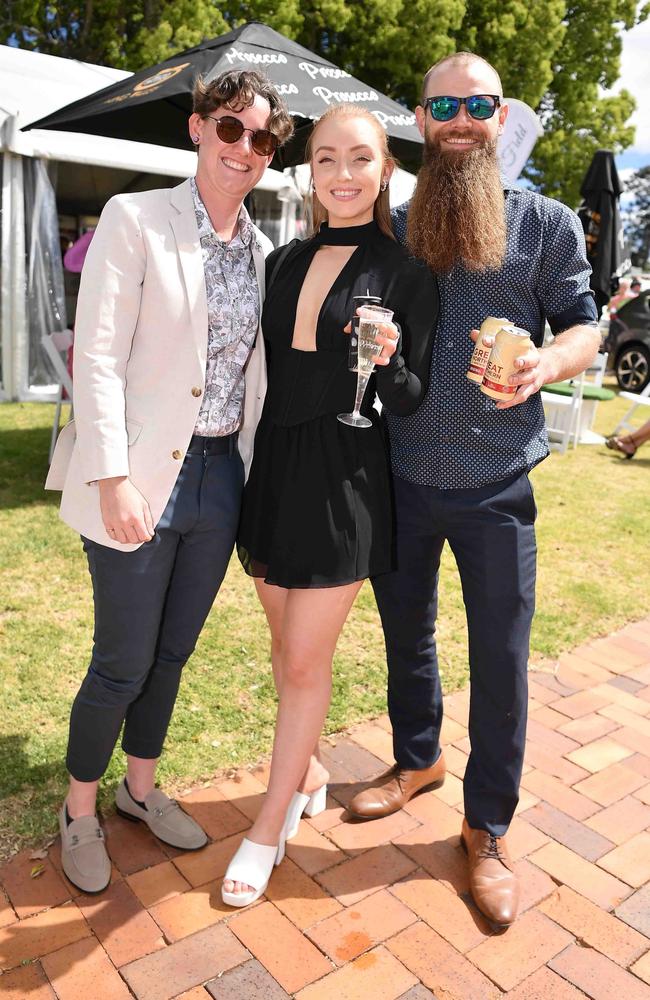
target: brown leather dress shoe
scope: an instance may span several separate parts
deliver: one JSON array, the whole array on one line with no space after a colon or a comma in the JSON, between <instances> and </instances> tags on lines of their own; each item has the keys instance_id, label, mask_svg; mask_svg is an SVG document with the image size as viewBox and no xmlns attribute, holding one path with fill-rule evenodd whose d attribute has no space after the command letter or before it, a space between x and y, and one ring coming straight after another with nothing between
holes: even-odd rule
<instances>
[{"instance_id":1,"label":"brown leather dress shoe","mask_svg":"<svg viewBox=\"0 0 650 1000\"><path fill-rule=\"evenodd\" d=\"M513 923L517 914L520 891L519 881L508 853L504 837L496 837L485 831L471 828L463 818L461 838L461 844L468 855L470 888L474 901L481 912L496 926L505 928Z\"/></svg>"},{"instance_id":2,"label":"brown leather dress shoe","mask_svg":"<svg viewBox=\"0 0 650 1000\"><path fill-rule=\"evenodd\" d=\"M394 813L400 809L416 794L425 790L438 788L443 784L446 773L446 767L442 751L435 763L425 769L411 770L400 769L398 764L382 775L371 786L356 794L348 806L348 811L355 817L366 819L380 818Z\"/></svg>"}]
</instances>

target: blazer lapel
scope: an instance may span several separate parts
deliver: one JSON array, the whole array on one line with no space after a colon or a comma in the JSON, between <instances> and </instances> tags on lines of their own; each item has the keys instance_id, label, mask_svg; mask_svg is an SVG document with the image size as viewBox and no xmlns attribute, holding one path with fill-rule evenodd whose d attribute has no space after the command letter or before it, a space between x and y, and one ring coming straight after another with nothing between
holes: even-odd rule
<instances>
[{"instance_id":1,"label":"blazer lapel","mask_svg":"<svg viewBox=\"0 0 650 1000\"><path fill-rule=\"evenodd\" d=\"M175 238L188 299L192 330L203 366L206 362L207 348L208 313L204 271L201 248L194 210L190 181L188 180L171 190L171 203L176 211L172 213L170 221Z\"/></svg>"},{"instance_id":2,"label":"blazer lapel","mask_svg":"<svg viewBox=\"0 0 650 1000\"><path fill-rule=\"evenodd\" d=\"M261 316L265 292L265 254L254 234L253 238L252 249L258 287L259 301L260 329L261 327Z\"/></svg>"}]
</instances>

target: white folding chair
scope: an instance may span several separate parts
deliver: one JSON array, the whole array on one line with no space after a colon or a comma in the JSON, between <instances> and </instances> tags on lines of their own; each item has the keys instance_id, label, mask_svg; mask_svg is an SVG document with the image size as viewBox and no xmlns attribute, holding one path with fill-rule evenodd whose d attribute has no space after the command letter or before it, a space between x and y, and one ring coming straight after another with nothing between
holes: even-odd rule
<instances>
[{"instance_id":1,"label":"white folding chair","mask_svg":"<svg viewBox=\"0 0 650 1000\"><path fill-rule=\"evenodd\" d=\"M622 429L633 430L634 426L631 421L634 414L637 408L650 406L650 381L641 393L634 393L626 391L619 392L619 397L632 403L632 404L614 430L611 436L617 436Z\"/></svg>"},{"instance_id":2,"label":"white folding chair","mask_svg":"<svg viewBox=\"0 0 650 1000\"><path fill-rule=\"evenodd\" d=\"M593 363L586 369L585 376L586 383L594 385L601 388L605 374L608 358L608 353L598 353Z\"/></svg>"},{"instance_id":3,"label":"white folding chair","mask_svg":"<svg viewBox=\"0 0 650 1000\"><path fill-rule=\"evenodd\" d=\"M597 407L603 399L599 400L598 395L613 398L614 393L602 386L607 367L608 353L598 353L593 362L586 370L584 374L584 383L582 405L580 417L580 431L578 436L580 444L603 444L605 439L593 430ZM603 390L600 394L595 390Z\"/></svg>"},{"instance_id":4,"label":"white folding chair","mask_svg":"<svg viewBox=\"0 0 650 1000\"><path fill-rule=\"evenodd\" d=\"M61 331L54 331L50 334L44 333L41 337L41 343L57 378L59 386L52 429L48 462L51 462L58 434L61 410L64 401L64 392L67 396L71 407L72 416L73 396L73 390L72 379L64 361L63 356L73 344L73 332L69 329Z\"/></svg>"},{"instance_id":5,"label":"white folding chair","mask_svg":"<svg viewBox=\"0 0 650 1000\"><path fill-rule=\"evenodd\" d=\"M584 372L571 380L572 391L570 395L562 395L552 392L542 390L540 394L544 409L549 446L553 450L559 450L561 454L565 454L570 444L575 448L580 434L580 418L584 380Z\"/></svg>"}]
</instances>

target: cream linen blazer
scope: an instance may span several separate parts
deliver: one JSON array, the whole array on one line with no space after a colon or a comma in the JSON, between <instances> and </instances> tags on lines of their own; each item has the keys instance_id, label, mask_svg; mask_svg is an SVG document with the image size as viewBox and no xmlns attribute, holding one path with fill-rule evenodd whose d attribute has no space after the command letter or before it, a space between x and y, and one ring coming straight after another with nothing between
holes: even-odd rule
<instances>
[{"instance_id":1,"label":"cream linen blazer","mask_svg":"<svg viewBox=\"0 0 650 1000\"><path fill-rule=\"evenodd\" d=\"M73 529L98 543L127 552L138 548L139 544L120 544L108 536L102 523L97 479L127 475L149 502L154 524L159 521L175 484L198 417L205 382L208 333L208 310L202 256L189 179L175 188L114 196L104 208L84 264L76 313L73 376L75 417L59 436L45 488L63 491L59 516ZM253 440L266 389L266 370L263 339L260 328L246 369L243 417L238 446L248 475L253 449ZM265 258L272 248L271 242L255 227L252 247L261 304L264 296Z\"/></svg>"}]
</instances>

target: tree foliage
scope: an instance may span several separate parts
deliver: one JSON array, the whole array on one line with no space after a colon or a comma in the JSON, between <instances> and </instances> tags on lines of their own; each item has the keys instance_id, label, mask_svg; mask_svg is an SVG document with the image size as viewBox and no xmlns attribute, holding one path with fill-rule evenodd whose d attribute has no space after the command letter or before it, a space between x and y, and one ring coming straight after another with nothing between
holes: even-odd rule
<instances>
[{"instance_id":1,"label":"tree foliage","mask_svg":"<svg viewBox=\"0 0 650 1000\"><path fill-rule=\"evenodd\" d=\"M278 14L271 0L229 3L222 0L57 0L9 0L0 24L2 40L49 54L77 59L134 71L162 61L205 40L226 33L238 24L254 19L261 20L293 38L303 23L300 0L285 0ZM344 7L343 0L328 0L327 7Z\"/></svg>"},{"instance_id":2,"label":"tree foliage","mask_svg":"<svg viewBox=\"0 0 650 1000\"><path fill-rule=\"evenodd\" d=\"M626 228L633 250L639 254L642 264L650 259L650 165L638 170L631 176L626 185L626 190L634 195L634 201L627 222Z\"/></svg>"},{"instance_id":3,"label":"tree foliage","mask_svg":"<svg viewBox=\"0 0 650 1000\"><path fill-rule=\"evenodd\" d=\"M526 171L529 181L540 190L577 206L580 182L596 148L610 148L617 154L633 142L634 132L628 121L635 104L629 92L603 96L602 91L611 89L619 77L622 33L649 14L647 2L640 10L637 0L388 0L266 0L6 0L0 23L0 39L44 52L137 71L252 19L264 22L410 107L418 102L423 74L442 55L461 49L478 52L495 65L501 75L506 96L520 98L539 112L545 129Z\"/></svg>"},{"instance_id":4,"label":"tree foliage","mask_svg":"<svg viewBox=\"0 0 650 1000\"><path fill-rule=\"evenodd\" d=\"M527 176L547 194L560 198L575 208L580 200L579 185L596 149L610 149L617 154L634 142L634 130L627 122L635 107L634 99L625 89L615 96L601 96L601 89L612 89L619 76L623 32L637 24L637 0L578 0L568 6L564 36L553 58L553 77L538 107L546 133L535 148ZM639 16L647 17L647 7Z\"/></svg>"},{"instance_id":5,"label":"tree foliage","mask_svg":"<svg viewBox=\"0 0 650 1000\"><path fill-rule=\"evenodd\" d=\"M477 52L498 68L506 95L522 100L533 108L537 107L552 82L555 70L552 57L562 42L566 32L565 15L567 6L565 0L546 0L540 3L521 2L521 0L468 0L462 25L455 39L456 49Z\"/></svg>"},{"instance_id":6,"label":"tree foliage","mask_svg":"<svg viewBox=\"0 0 650 1000\"><path fill-rule=\"evenodd\" d=\"M380 0L374 3L363 0L348 0L346 6L352 14L348 22L324 39L319 51L328 59L397 100L412 108L419 100L423 75L431 64L455 49L454 34L461 24L465 6L464 0ZM303 44L310 44L302 35L299 39Z\"/></svg>"}]
</instances>

